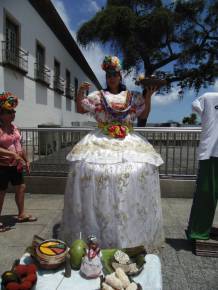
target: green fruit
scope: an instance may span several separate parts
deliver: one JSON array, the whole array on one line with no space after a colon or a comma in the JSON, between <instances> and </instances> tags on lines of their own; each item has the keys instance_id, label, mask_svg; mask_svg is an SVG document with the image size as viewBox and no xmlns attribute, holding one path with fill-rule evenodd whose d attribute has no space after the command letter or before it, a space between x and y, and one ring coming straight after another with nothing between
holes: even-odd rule
<instances>
[{"instance_id":1,"label":"green fruit","mask_svg":"<svg viewBox=\"0 0 218 290\"><path fill-rule=\"evenodd\" d=\"M103 249L101 250L102 256L102 258L101 258L103 265L103 269L105 273L105 274L109 274L113 272L114 272L114 270L111 265L111 263L115 253L118 249Z\"/></svg>"},{"instance_id":2,"label":"green fruit","mask_svg":"<svg viewBox=\"0 0 218 290\"><path fill-rule=\"evenodd\" d=\"M145 257L142 255L138 255L135 260L137 265L139 269L145 264Z\"/></svg>"},{"instance_id":3,"label":"green fruit","mask_svg":"<svg viewBox=\"0 0 218 290\"><path fill-rule=\"evenodd\" d=\"M70 258L71 268L75 270L79 270L81 265L82 259L86 252L87 244L82 240L78 240L74 241L70 248Z\"/></svg>"}]
</instances>

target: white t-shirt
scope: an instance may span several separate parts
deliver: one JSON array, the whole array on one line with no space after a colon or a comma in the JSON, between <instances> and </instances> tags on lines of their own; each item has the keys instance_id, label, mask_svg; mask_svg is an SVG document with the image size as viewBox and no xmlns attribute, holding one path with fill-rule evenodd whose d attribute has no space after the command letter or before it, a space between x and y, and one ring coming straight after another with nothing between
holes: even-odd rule
<instances>
[{"instance_id":1,"label":"white t-shirt","mask_svg":"<svg viewBox=\"0 0 218 290\"><path fill-rule=\"evenodd\" d=\"M218 157L218 92L210 93L206 93L201 96L194 101L193 100L192 106L193 110L201 115L202 126L202 130L199 148L198 149L198 159L201 160L209 159L211 157Z\"/></svg>"}]
</instances>

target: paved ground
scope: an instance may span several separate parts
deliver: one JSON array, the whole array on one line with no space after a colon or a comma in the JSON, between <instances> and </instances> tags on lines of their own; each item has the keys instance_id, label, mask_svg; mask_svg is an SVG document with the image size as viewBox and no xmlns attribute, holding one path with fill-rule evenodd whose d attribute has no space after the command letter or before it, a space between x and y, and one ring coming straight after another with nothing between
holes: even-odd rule
<instances>
[{"instance_id":1,"label":"paved ground","mask_svg":"<svg viewBox=\"0 0 218 290\"><path fill-rule=\"evenodd\" d=\"M186 240L184 230L186 226L191 204L191 199L186 199L166 198L162 199L164 218L164 222L166 241L165 247L161 254L164 290L218 290L218 258L212 258L195 256L192 252L192 248L189 242ZM56 235L61 216L63 205L63 195L33 195L27 194L26 199L26 205L27 211L39 217L38 221L33 223L19 224L15 224L15 229L4 233L0 233L0 274L6 270L10 269L11 265L15 258L20 257L25 250L31 243L33 235L37 234L45 238L49 238ZM3 212L3 219L13 224L12 218L16 211L13 194L8 194L5 201ZM215 223L218 223L218 211L215 218Z\"/></svg>"}]
</instances>

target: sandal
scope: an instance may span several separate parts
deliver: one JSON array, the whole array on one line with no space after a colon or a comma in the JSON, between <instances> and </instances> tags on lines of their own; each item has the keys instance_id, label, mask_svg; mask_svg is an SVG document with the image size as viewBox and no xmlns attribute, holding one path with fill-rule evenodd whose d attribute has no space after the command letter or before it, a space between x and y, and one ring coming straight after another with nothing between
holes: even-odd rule
<instances>
[{"instance_id":1,"label":"sandal","mask_svg":"<svg viewBox=\"0 0 218 290\"><path fill-rule=\"evenodd\" d=\"M12 228L9 226L5 226L4 224L0 223L0 233L2 233L10 230Z\"/></svg>"},{"instance_id":2,"label":"sandal","mask_svg":"<svg viewBox=\"0 0 218 290\"><path fill-rule=\"evenodd\" d=\"M17 217L16 219L17 223L33 222L37 221L37 218L32 216L33 215L25 215L21 217Z\"/></svg>"}]
</instances>

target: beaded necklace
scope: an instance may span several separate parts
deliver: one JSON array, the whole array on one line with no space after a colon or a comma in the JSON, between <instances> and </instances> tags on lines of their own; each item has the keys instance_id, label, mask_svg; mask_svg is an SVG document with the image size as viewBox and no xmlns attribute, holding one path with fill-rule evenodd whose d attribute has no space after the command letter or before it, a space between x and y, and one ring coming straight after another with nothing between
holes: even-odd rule
<instances>
[{"instance_id":1,"label":"beaded necklace","mask_svg":"<svg viewBox=\"0 0 218 290\"><path fill-rule=\"evenodd\" d=\"M127 97L126 106L128 107L123 110L117 110L111 107L106 99L104 91L101 91L102 101L104 107L107 112L111 115L117 120L121 122L125 119L127 115L128 115L132 105L132 99L133 99L129 92L127 92Z\"/></svg>"}]
</instances>

